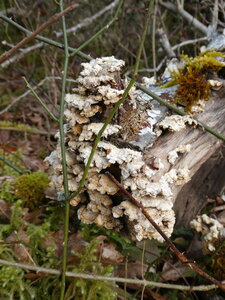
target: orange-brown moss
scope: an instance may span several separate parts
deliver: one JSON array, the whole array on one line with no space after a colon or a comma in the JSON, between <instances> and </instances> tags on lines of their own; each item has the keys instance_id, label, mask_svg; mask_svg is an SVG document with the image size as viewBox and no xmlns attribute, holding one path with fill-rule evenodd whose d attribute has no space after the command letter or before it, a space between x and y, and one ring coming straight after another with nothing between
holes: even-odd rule
<instances>
[{"instance_id":1,"label":"orange-brown moss","mask_svg":"<svg viewBox=\"0 0 225 300\"><path fill-rule=\"evenodd\" d=\"M210 95L210 85L207 79L208 79L209 74L219 71L225 64L220 62L215 58L220 57L225 57L223 53L214 51L210 52L206 51L200 54L200 55L193 58L186 55L181 55L180 58L184 60L185 64L183 68L181 68L176 71L171 72L172 80L162 87L166 87L176 85L180 85L176 91L174 102L176 103L178 102L185 106L185 111L191 112L193 106L197 104L199 100L208 100Z\"/></svg>"}]
</instances>

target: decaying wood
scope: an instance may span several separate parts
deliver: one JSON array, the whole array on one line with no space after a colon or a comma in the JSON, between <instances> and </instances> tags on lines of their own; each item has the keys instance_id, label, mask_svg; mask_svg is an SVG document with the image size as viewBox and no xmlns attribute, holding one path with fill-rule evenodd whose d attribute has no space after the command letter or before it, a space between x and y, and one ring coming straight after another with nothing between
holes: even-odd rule
<instances>
[{"instance_id":1,"label":"decaying wood","mask_svg":"<svg viewBox=\"0 0 225 300\"><path fill-rule=\"evenodd\" d=\"M217 196L221 194L225 185L225 177L223 176L225 169L225 149L223 144L221 147L217 148L210 158L205 161L187 184L182 187L177 196L174 205L174 209L176 216L176 226L179 227L181 226L188 227L190 226L190 220L192 220L206 204L208 198L213 199Z\"/></svg>"},{"instance_id":2,"label":"decaying wood","mask_svg":"<svg viewBox=\"0 0 225 300\"><path fill-rule=\"evenodd\" d=\"M191 219L196 216L196 215L206 202L206 196L210 191L208 187L209 182L205 180L211 177L212 182L211 187L212 189L213 182L219 180L215 177L222 177L221 168L224 170L225 165L224 161L217 167L213 157L219 150L223 142L217 139L216 137L199 127L195 128L188 126L183 130L175 133L169 132L165 132L155 143L152 148L145 151L145 159L147 162L150 157L157 157L161 159L164 165L164 169L157 172L153 180L156 183L164 173L169 171L173 168L177 169L181 168L185 168L189 169L189 175L191 180L183 186L177 186L173 191L173 200L177 218L177 224L182 225L188 225ZM198 116L198 120L206 124L222 134L225 135L225 98L221 98L217 96L213 96L206 104L205 111ZM179 154L179 158L176 160L174 165L170 164L167 159L168 153L180 145L186 145L191 144L191 151L183 154ZM209 175L212 171L214 175L213 178ZM224 179L220 180L221 184L223 185ZM217 193L221 192L219 187ZM215 165L213 167L213 161Z\"/></svg>"}]
</instances>

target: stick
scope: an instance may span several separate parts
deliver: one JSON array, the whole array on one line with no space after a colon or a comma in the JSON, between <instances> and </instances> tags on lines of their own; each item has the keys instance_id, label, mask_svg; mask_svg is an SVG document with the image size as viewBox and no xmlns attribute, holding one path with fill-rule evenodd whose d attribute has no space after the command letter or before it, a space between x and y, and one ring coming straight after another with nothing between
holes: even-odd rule
<instances>
[{"instance_id":1,"label":"stick","mask_svg":"<svg viewBox=\"0 0 225 300\"><path fill-rule=\"evenodd\" d=\"M108 172L105 173L111 178L111 179L120 189L130 200L136 207L140 208L140 209L143 214L149 221L152 225L159 233L164 239L167 243L170 248L181 262L187 264L190 268L194 270L200 275L210 281L214 284L218 286L221 290L225 291L225 285L211 276L206 273L202 270L196 265L188 260L176 247L173 243L155 222L141 203L136 200L124 187L117 181L113 175Z\"/></svg>"},{"instance_id":2,"label":"stick","mask_svg":"<svg viewBox=\"0 0 225 300\"><path fill-rule=\"evenodd\" d=\"M8 51L1 55L0 58L0 63L1 63L8 59L20 48L22 47L33 39L40 33L46 29L47 27L53 23L55 23L58 19L77 7L78 7L78 5L77 3L73 3L72 5L67 8L63 11L54 15L48 20L33 32Z\"/></svg>"},{"instance_id":3,"label":"stick","mask_svg":"<svg viewBox=\"0 0 225 300\"><path fill-rule=\"evenodd\" d=\"M146 280L132 279L127 278L102 276L92 274L88 274L72 272L66 272L66 276L74 278L84 279L89 280L106 280L106 281L126 283L142 285L146 286L150 286L169 289L183 290L190 291L203 291L208 291L217 288L217 286L215 285L206 285L194 286L190 288L189 286L180 285L163 283L159 282L150 281ZM27 264L14 262L0 259L0 264L18 268L22 268L22 269L34 271L38 273L45 273L51 275L60 275L61 272L59 270L41 267L31 265Z\"/></svg>"}]
</instances>

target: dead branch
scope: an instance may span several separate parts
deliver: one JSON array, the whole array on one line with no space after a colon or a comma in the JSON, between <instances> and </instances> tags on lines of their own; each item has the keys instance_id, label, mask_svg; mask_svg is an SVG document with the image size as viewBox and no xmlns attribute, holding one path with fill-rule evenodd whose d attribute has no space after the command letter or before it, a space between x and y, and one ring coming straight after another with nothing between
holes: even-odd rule
<instances>
[{"instance_id":1,"label":"dead branch","mask_svg":"<svg viewBox=\"0 0 225 300\"><path fill-rule=\"evenodd\" d=\"M152 286L162 288L181 290L192 291L208 291L217 288L217 286L213 284L214 285L206 285L194 286L190 288L189 286L180 285L163 283L159 282L150 281L146 280L132 279L127 278L102 276L97 275L80 273L72 272L66 272L66 276L68 277L84 279L91 280L104 280L108 281L126 283L142 285L147 286ZM0 264L9 266L17 268L21 268L26 270L30 270L34 271L38 273L42 273L56 275L60 275L61 273L59 270L47 268L40 267L27 264L8 261L0 259Z\"/></svg>"},{"instance_id":2,"label":"dead branch","mask_svg":"<svg viewBox=\"0 0 225 300\"><path fill-rule=\"evenodd\" d=\"M185 10L184 10L182 6L180 5L177 6L170 2L169 1L165 2L163 0L159 0L159 3L166 8L174 12L179 12L179 14L191 24L197 29L203 33L207 36L208 34L208 28L202 23L195 18Z\"/></svg>"},{"instance_id":3,"label":"dead branch","mask_svg":"<svg viewBox=\"0 0 225 300\"><path fill-rule=\"evenodd\" d=\"M4 68L13 63L16 61L19 61L21 59L28 53L39 48L43 47L44 43L42 42L36 44L29 47L28 47L24 49L19 49L22 50L21 52L16 55L15 55L12 57L11 57L3 63L1 65L2 68ZM7 43L4 41L2 41L2 44L4 45ZM14 47L13 45L12 48Z\"/></svg>"},{"instance_id":4,"label":"dead branch","mask_svg":"<svg viewBox=\"0 0 225 300\"><path fill-rule=\"evenodd\" d=\"M71 33L75 34L77 30L78 30L89 25L106 12L114 8L119 2L119 0L114 0L113 2L106 6L101 10L99 11L95 14L90 17L84 19L83 22L80 23L72 27L67 29L66 33L68 34ZM59 37L63 35L62 31L58 32L56 32L56 37Z\"/></svg>"},{"instance_id":5,"label":"dead branch","mask_svg":"<svg viewBox=\"0 0 225 300\"><path fill-rule=\"evenodd\" d=\"M43 24L32 33L28 36L25 38L11 49L0 56L0 63L1 63L7 60L11 56L20 48L22 47L33 39L40 33L53 23L55 23L59 18L63 16L77 7L78 7L78 5L77 3L73 3L72 5L68 7L63 11L52 16L48 21Z\"/></svg>"},{"instance_id":6,"label":"dead branch","mask_svg":"<svg viewBox=\"0 0 225 300\"><path fill-rule=\"evenodd\" d=\"M159 28L156 33L159 38L160 38L160 42L163 48L167 54L168 57L171 58L176 56L175 52L174 52L172 47L171 46L168 38L166 33L163 28Z\"/></svg>"}]
</instances>

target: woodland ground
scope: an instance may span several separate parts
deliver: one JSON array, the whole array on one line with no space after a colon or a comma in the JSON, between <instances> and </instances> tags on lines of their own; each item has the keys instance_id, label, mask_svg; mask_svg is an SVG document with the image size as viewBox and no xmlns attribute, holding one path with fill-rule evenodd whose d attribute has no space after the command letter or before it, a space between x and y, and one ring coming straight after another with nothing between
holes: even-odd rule
<instances>
[{"instance_id":1,"label":"woodland ground","mask_svg":"<svg viewBox=\"0 0 225 300\"><path fill-rule=\"evenodd\" d=\"M54 135L58 129L58 124L51 119L26 86L23 77L33 86L38 94L52 112L58 117L61 91L61 80L64 58L62 50L46 44L39 45L39 41L34 40L15 53L16 59L1 65L0 82L0 215L1 228L0 233L0 259L54 269L61 269L63 246L64 203L58 200L55 193L47 189L49 180L44 159L56 146ZM192 286L209 285L209 282L179 262L168 248L167 244L150 241L135 243L115 233L96 226L81 224L76 215L76 209L70 209L70 225L69 250L67 262L69 271L99 275L151 280L157 282L182 285L191 288L187 291L174 288L150 287L128 283L119 283L72 278L67 279L65 299L153 299L157 300L176 299L225 299L224 293L218 289L206 291L192 291ZM82 51L94 57L113 56L126 61L125 74L131 74L143 28L143 21L148 1L137 1L127 0L122 7L117 21ZM172 46L176 45L184 41L201 38L202 34L177 14L167 9L157 1L152 1L152 16L146 39L140 66L140 75L152 77L155 73L151 70L160 63L167 54L163 49L158 38L153 38L155 32L159 28L163 27ZM58 299L60 288L60 279L58 275L47 275L43 272L39 273L10 266L0 265L0 299ZM103 0L99 1L90 1L80 0L76 12L66 15L67 28L80 24L75 31L67 34L70 47L78 47L113 18L118 1ZM216 242L216 251L210 252L204 248L200 237L192 229L179 227L175 229L171 239L181 252L185 252L189 259L194 261L206 272L219 280L225 280L224 259L225 250L224 241ZM55 1L28 1L0 0L0 10L19 24L33 31L60 10ZM214 5L213 1L196 1L185 1L185 9L207 27L210 23ZM21 31L0 19L0 55L8 50L25 36ZM82 58L75 56L69 61L67 93L74 87L74 81L81 69ZM175 50L177 55L183 52L190 56L195 56L207 41L200 40ZM41 34L62 43L61 22L57 21ZM225 22L224 1L217 1L218 9L218 30L222 31ZM224 203L220 196L209 200L203 212L208 213ZM19 172L4 163L4 158L19 168ZM159 80L165 64L156 72ZM66 0L64 6L71 6L72 0ZM111 3L116 4L102 12ZM28 51L30 46L34 46L33 51ZM96 13L102 13L100 17Z\"/></svg>"}]
</instances>

